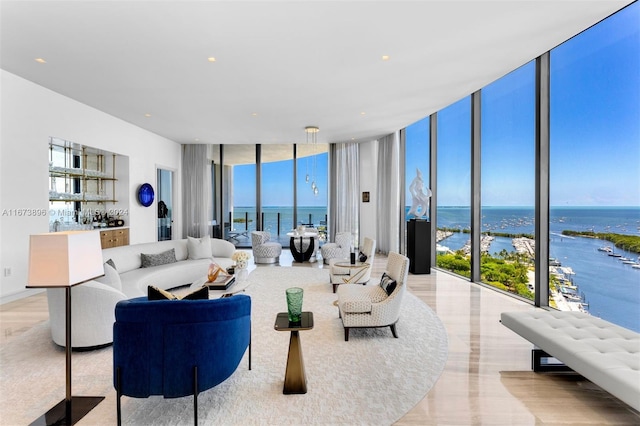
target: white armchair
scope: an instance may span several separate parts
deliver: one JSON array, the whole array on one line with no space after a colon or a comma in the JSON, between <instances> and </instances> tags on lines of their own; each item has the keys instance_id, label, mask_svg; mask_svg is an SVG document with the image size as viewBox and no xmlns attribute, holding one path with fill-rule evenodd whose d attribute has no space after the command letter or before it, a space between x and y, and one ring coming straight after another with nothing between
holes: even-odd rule
<instances>
[{"instance_id":1,"label":"white armchair","mask_svg":"<svg viewBox=\"0 0 640 426\"><path fill-rule=\"evenodd\" d=\"M324 244L321 249L321 253L325 264L329 264L331 259L335 258L340 259L344 259L349 257L351 244L352 236L350 232L339 232L336 233L334 242Z\"/></svg>"},{"instance_id":2,"label":"white armchair","mask_svg":"<svg viewBox=\"0 0 640 426\"><path fill-rule=\"evenodd\" d=\"M281 244L276 242L270 242L270 235L268 232L260 231L254 231L251 233L252 243L252 249L255 263L257 264L261 263L266 264L278 263L282 250Z\"/></svg>"},{"instance_id":3,"label":"white armchair","mask_svg":"<svg viewBox=\"0 0 640 426\"><path fill-rule=\"evenodd\" d=\"M335 294L338 285L347 283L350 284L366 284L370 279L375 256L376 244L376 240L366 237L365 236L362 248L356 255L357 260L361 252L366 258L365 262L369 265L357 267L342 267L335 264L343 262L349 263L349 259L337 259L339 258L330 259L330 281L333 287L333 291Z\"/></svg>"},{"instance_id":4,"label":"white armchair","mask_svg":"<svg viewBox=\"0 0 640 426\"><path fill-rule=\"evenodd\" d=\"M390 327L394 338L398 337L395 326L399 318L402 298L405 291L409 265L409 259L401 254L391 252L389 255L385 275L390 279L381 280L381 285L372 285L344 284L339 286L337 291L339 314L342 320L345 332L345 341L349 341L349 330L353 328ZM390 282L395 280L395 286Z\"/></svg>"}]
</instances>

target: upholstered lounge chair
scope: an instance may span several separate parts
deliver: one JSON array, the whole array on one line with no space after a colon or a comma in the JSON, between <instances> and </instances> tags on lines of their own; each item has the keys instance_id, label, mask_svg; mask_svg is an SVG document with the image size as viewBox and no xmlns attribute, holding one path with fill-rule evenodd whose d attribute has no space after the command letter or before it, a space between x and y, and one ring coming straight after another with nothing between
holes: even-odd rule
<instances>
[{"instance_id":1,"label":"upholstered lounge chair","mask_svg":"<svg viewBox=\"0 0 640 426\"><path fill-rule=\"evenodd\" d=\"M403 295L405 291L409 265L409 259L401 254L390 252L385 273L396 282L395 287L389 295L382 286L377 284L362 285L356 284L342 284L337 289L339 314L343 323L345 334L345 341L349 341L349 329L355 328L390 327L394 338L398 337L395 326L399 318Z\"/></svg>"},{"instance_id":2,"label":"upholstered lounge chair","mask_svg":"<svg viewBox=\"0 0 640 426\"><path fill-rule=\"evenodd\" d=\"M145 297L121 301L116 305L113 335L114 386L117 392L117 410L118 424L121 423L121 396L141 398L157 395L172 398L194 395L194 422L197 426L197 394L213 387L224 381L234 373L248 348L249 368L251 370L251 298L246 295L235 295L231 297L208 300L160 300L150 301Z\"/></svg>"},{"instance_id":3,"label":"upholstered lounge chair","mask_svg":"<svg viewBox=\"0 0 640 426\"><path fill-rule=\"evenodd\" d=\"M335 236L334 241L323 245L321 249L324 264L330 264L330 260L335 258L340 259L349 258L352 239L352 236L350 232L338 232Z\"/></svg>"},{"instance_id":4,"label":"upholstered lounge chair","mask_svg":"<svg viewBox=\"0 0 640 426\"><path fill-rule=\"evenodd\" d=\"M263 231L254 231L251 233L252 243L252 248L255 264L265 264L278 263L282 250L281 244L277 242L270 242L270 233Z\"/></svg>"},{"instance_id":5,"label":"upholstered lounge chair","mask_svg":"<svg viewBox=\"0 0 640 426\"><path fill-rule=\"evenodd\" d=\"M330 260L330 281L333 287L333 291L335 294L338 285L347 283L354 284L366 284L370 279L375 256L376 240L366 237L365 237L362 249L356 255L358 259L361 252L366 258L365 262L369 264L369 266L364 268L347 268L338 266L335 264L344 262L349 264L350 258L341 259L335 258Z\"/></svg>"}]
</instances>

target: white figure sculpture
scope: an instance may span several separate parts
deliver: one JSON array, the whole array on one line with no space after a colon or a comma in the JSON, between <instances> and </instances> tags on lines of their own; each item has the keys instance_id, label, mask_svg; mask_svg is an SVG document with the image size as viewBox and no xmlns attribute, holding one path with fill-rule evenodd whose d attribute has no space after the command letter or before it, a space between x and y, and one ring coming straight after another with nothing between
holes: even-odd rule
<instances>
[{"instance_id":1,"label":"white figure sculpture","mask_svg":"<svg viewBox=\"0 0 640 426\"><path fill-rule=\"evenodd\" d=\"M408 213L409 216L424 217L428 215L430 202L430 198L432 194L430 189L426 187L426 194L424 191L424 183L421 171L416 169L417 174L410 185L409 190L412 196L412 205Z\"/></svg>"}]
</instances>

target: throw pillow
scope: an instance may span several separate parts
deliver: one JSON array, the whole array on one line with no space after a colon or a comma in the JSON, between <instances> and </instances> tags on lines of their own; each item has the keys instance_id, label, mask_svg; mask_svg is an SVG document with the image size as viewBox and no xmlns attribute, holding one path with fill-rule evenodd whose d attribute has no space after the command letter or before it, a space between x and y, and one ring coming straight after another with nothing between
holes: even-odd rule
<instances>
[{"instance_id":1,"label":"throw pillow","mask_svg":"<svg viewBox=\"0 0 640 426\"><path fill-rule=\"evenodd\" d=\"M381 278L380 285L385 292L389 295L395 290L397 284L395 280L394 280L384 272Z\"/></svg>"},{"instance_id":2,"label":"throw pillow","mask_svg":"<svg viewBox=\"0 0 640 426\"><path fill-rule=\"evenodd\" d=\"M209 298L209 292L208 287L204 286L193 291L181 297L177 296L172 293L154 286L148 286L148 300L205 300Z\"/></svg>"},{"instance_id":3,"label":"throw pillow","mask_svg":"<svg viewBox=\"0 0 640 426\"><path fill-rule=\"evenodd\" d=\"M108 259L105 263L110 265L113 269L117 270L116 266L113 260L112 259Z\"/></svg>"},{"instance_id":4,"label":"throw pillow","mask_svg":"<svg viewBox=\"0 0 640 426\"><path fill-rule=\"evenodd\" d=\"M188 258L193 260L198 259L212 258L212 252L210 238L207 234L206 236L199 238L187 237L187 242Z\"/></svg>"},{"instance_id":5,"label":"throw pillow","mask_svg":"<svg viewBox=\"0 0 640 426\"><path fill-rule=\"evenodd\" d=\"M94 280L96 281L114 288L120 291L122 290L122 286L120 276L116 269L111 266L108 262L105 262L104 266L105 276L101 277Z\"/></svg>"},{"instance_id":6,"label":"throw pillow","mask_svg":"<svg viewBox=\"0 0 640 426\"><path fill-rule=\"evenodd\" d=\"M364 253L360 252L359 253L359 261L362 262L366 262L367 258L367 257Z\"/></svg>"},{"instance_id":7,"label":"throw pillow","mask_svg":"<svg viewBox=\"0 0 640 426\"><path fill-rule=\"evenodd\" d=\"M164 252L155 254L147 254L141 253L142 268L157 266L165 264L175 263L177 261L175 255L175 250L173 248Z\"/></svg>"}]
</instances>

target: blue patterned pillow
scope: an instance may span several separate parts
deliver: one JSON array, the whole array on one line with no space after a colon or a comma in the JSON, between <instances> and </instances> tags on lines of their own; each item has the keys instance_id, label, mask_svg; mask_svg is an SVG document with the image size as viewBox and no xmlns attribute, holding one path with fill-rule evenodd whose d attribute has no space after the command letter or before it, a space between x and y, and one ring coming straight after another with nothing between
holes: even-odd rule
<instances>
[{"instance_id":1,"label":"blue patterned pillow","mask_svg":"<svg viewBox=\"0 0 640 426\"><path fill-rule=\"evenodd\" d=\"M389 295L394 291L397 285L396 281L394 280L388 275L387 275L385 271L382 276L380 281L380 285L385 292Z\"/></svg>"},{"instance_id":2,"label":"blue patterned pillow","mask_svg":"<svg viewBox=\"0 0 640 426\"><path fill-rule=\"evenodd\" d=\"M161 253L153 254L147 254L141 253L142 268L157 266L165 264L175 263L177 261L175 255L175 249L171 249Z\"/></svg>"}]
</instances>

